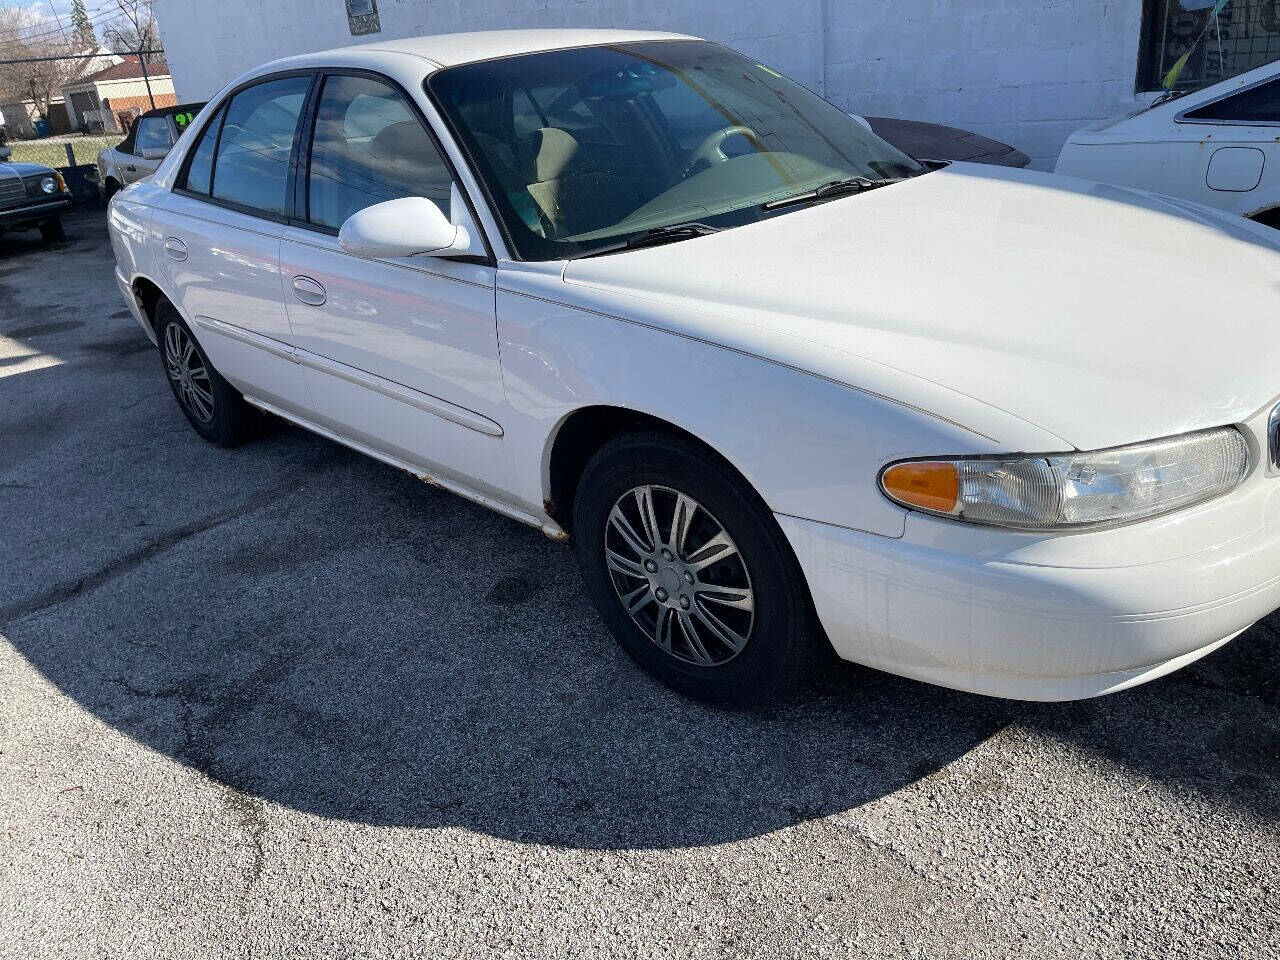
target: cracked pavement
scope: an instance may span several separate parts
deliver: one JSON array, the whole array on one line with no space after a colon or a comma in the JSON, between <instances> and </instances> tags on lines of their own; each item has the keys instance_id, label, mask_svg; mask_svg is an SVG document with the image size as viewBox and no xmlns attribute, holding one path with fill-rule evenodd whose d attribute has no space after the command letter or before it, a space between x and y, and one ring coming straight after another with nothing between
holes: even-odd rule
<instances>
[{"instance_id":1,"label":"cracked pavement","mask_svg":"<svg viewBox=\"0 0 1280 960\"><path fill-rule=\"evenodd\" d=\"M172 403L155 353L118 300L100 209L75 216L67 246L45 249L23 233L0 238L0 958L197 957L915 957L1274 957L1280 937L1280 676L1277 614L1192 668L1131 692L1070 705L1017 704L947 691L841 665L802 701L768 713L726 713L694 705L649 682L616 648L581 595L571 551L521 526L340 447L281 424L234 452L205 446Z\"/></svg>"}]
</instances>

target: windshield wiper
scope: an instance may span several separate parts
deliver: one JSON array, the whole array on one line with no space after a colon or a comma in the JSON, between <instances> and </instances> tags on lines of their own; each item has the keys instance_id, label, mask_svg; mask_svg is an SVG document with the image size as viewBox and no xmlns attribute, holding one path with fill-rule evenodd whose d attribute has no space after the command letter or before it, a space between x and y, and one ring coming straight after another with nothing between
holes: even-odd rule
<instances>
[{"instance_id":1,"label":"windshield wiper","mask_svg":"<svg viewBox=\"0 0 1280 960\"><path fill-rule=\"evenodd\" d=\"M697 222L689 221L650 229L631 237L624 241L612 244L590 252L574 259L587 258L626 250L658 245L707 235L718 232L720 228Z\"/></svg>"},{"instance_id":2,"label":"windshield wiper","mask_svg":"<svg viewBox=\"0 0 1280 960\"><path fill-rule=\"evenodd\" d=\"M830 181L814 189L766 202L761 207L765 210L772 210L787 206L829 199L843 195L860 193L868 190L898 182L904 178L890 178L875 180L859 176Z\"/></svg>"},{"instance_id":3,"label":"windshield wiper","mask_svg":"<svg viewBox=\"0 0 1280 960\"><path fill-rule=\"evenodd\" d=\"M631 237L622 245L626 248L637 248L702 236L717 232L720 228L697 222L684 222L650 229L636 236Z\"/></svg>"}]
</instances>

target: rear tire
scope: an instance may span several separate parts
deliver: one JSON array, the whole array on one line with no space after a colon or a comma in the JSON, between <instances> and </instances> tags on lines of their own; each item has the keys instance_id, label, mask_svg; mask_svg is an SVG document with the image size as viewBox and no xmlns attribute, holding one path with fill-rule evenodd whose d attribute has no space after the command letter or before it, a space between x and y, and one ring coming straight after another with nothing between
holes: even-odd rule
<instances>
[{"instance_id":1,"label":"rear tire","mask_svg":"<svg viewBox=\"0 0 1280 960\"><path fill-rule=\"evenodd\" d=\"M155 322L160 358L168 383L181 410L194 430L208 442L224 447L234 447L251 436L255 412L218 372L209 360L188 326L168 300L161 298L155 308Z\"/></svg>"},{"instance_id":2,"label":"rear tire","mask_svg":"<svg viewBox=\"0 0 1280 960\"><path fill-rule=\"evenodd\" d=\"M63 224L60 218L55 218L40 224L39 231L43 240L49 243L58 243L65 242L66 236Z\"/></svg>"},{"instance_id":3,"label":"rear tire","mask_svg":"<svg viewBox=\"0 0 1280 960\"><path fill-rule=\"evenodd\" d=\"M770 511L754 490L719 457L692 441L659 433L625 434L606 443L586 465L573 508L573 538L589 596L623 649L649 673L678 692L705 702L738 707L764 705L789 695L809 680L830 649L819 627L798 563Z\"/></svg>"}]
</instances>

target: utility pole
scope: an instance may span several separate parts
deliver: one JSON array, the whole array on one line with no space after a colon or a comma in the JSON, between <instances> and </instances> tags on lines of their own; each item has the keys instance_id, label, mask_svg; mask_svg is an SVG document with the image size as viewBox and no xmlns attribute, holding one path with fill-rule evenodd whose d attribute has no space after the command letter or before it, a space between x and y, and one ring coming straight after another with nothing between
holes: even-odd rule
<instances>
[{"instance_id":1,"label":"utility pole","mask_svg":"<svg viewBox=\"0 0 1280 960\"><path fill-rule=\"evenodd\" d=\"M153 93L149 80L144 51L151 44L143 42L140 38L138 55L144 81L151 109L156 109Z\"/></svg>"}]
</instances>

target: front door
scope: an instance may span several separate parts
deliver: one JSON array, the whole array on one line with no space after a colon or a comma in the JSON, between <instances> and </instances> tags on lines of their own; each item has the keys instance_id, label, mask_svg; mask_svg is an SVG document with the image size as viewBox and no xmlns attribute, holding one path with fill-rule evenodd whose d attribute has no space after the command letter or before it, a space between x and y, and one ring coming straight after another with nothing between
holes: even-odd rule
<instances>
[{"instance_id":1,"label":"front door","mask_svg":"<svg viewBox=\"0 0 1280 960\"><path fill-rule=\"evenodd\" d=\"M475 231L448 168L417 112L393 85L368 75L333 73L324 79L300 174L301 223L286 228L280 256L288 312L300 362L311 390L316 420L339 435L419 470L491 494L506 486L500 439L505 409L495 325L495 270L491 265L423 256L390 260L365 260L341 252L336 233L348 216L372 204L405 196L423 196L438 204L447 216Z\"/></svg>"}]
</instances>

